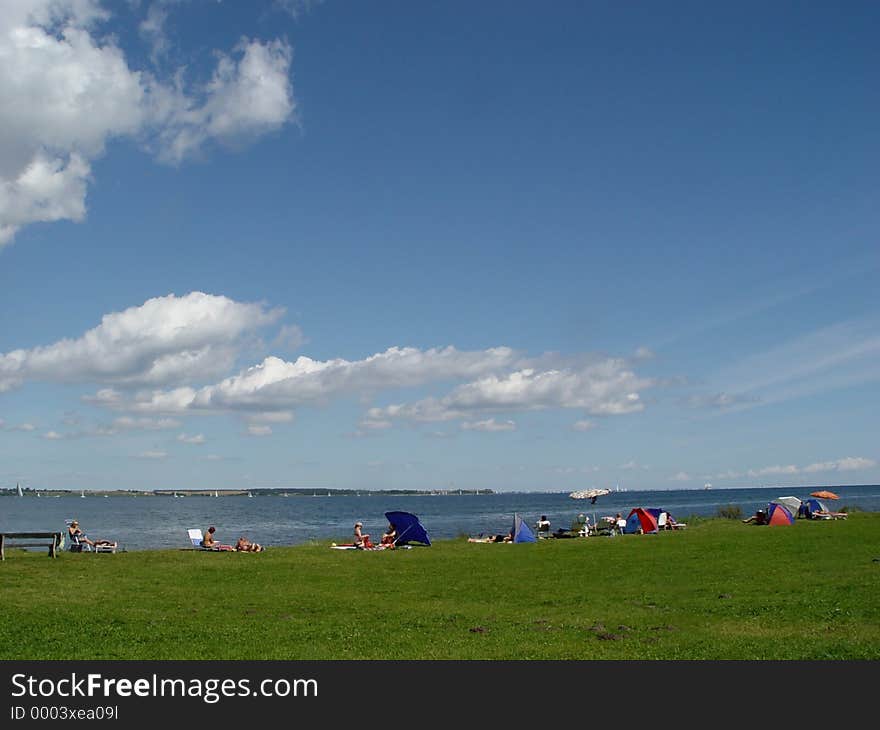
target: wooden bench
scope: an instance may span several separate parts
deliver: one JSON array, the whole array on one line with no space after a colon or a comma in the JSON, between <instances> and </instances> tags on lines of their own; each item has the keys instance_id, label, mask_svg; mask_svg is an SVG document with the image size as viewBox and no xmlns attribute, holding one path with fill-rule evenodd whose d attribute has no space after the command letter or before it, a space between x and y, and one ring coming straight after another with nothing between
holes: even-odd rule
<instances>
[{"instance_id":1,"label":"wooden bench","mask_svg":"<svg viewBox=\"0 0 880 730\"><path fill-rule=\"evenodd\" d=\"M58 549L62 541L62 532L8 532L6 533L0 533L0 560L5 560L5 551L7 547L47 547L49 557L57 557Z\"/></svg>"}]
</instances>

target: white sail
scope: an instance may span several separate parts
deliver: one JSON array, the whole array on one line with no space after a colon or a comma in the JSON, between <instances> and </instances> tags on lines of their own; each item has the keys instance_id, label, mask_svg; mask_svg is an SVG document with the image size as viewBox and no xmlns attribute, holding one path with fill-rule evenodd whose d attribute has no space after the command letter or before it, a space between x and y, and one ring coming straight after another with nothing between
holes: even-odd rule
<instances>
[{"instance_id":1,"label":"white sail","mask_svg":"<svg viewBox=\"0 0 880 730\"><path fill-rule=\"evenodd\" d=\"M19 483L17 483L17 493L19 497L25 496L23 494L23 491Z\"/></svg>"}]
</instances>

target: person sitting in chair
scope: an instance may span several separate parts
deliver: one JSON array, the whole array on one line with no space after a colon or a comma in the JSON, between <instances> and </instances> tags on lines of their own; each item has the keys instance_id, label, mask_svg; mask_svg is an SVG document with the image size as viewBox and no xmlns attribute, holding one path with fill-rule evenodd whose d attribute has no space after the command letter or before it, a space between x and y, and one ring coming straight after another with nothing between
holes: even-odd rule
<instances>
[{"instance_id":1,"label":"person sitting in chair","mask_svg":"<svg viewBox=\"0 0 880 730\"><path fill-rule=\"evenodd\" d=\"M80 528L77 520L72 520L68 528L68 536L71 542L71 546L80 546L84 544L94 547L106 545L115 547L116 543L112 541L103 539L95 540L91 540Z\"/></svg>"},{"instance_id":2,"label":"person sitting in chair","mask_svg":"<svg viewBox=\"0 0 880 730\"><path fill-rule=\"evenodd\" d=\"M542 515L539 521L537 521L535 526L539 537L545 537L549 536L551 528L551 524L546 515Z\"/></svg>"}]
</instances>

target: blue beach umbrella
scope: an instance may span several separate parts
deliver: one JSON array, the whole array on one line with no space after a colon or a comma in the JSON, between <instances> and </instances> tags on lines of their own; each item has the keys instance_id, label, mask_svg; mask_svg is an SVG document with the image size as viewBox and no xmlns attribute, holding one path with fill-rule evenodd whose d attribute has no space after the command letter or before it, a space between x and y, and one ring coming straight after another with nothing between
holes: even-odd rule
<instances>
[{"instance_id":1,"label":"blue beach umbrella","mask_svg":"<svg viewBox=\"0 0 880 730\"><path fill-rule=\"evenodd\" d=\"M385 513L385 517L396 530L397 536L394 542L398 545L405 545L411 542L420 543L427 546L431 545L430 540L425 529L416 515L408 512L398 511L390 511Z\"/></svg>"}]
</instances>

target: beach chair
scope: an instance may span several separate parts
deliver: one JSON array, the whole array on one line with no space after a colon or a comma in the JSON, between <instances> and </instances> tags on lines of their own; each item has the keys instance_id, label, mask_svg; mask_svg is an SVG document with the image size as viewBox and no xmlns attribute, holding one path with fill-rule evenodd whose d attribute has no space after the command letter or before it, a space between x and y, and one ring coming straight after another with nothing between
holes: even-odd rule
<instances>
[{"instance_id":1,"label":"beach chair","mask_svg":"<svg viewBox=\"0 0 880 730\"><path fill-rule=\"evenodd\" d=\"M117 551L118 545L115 541L111 543L99 543L94 546L94 552L99 553L116 553Z\"/></svg>"},{"instance_id":2,"label":"beach chair","mask_svg":"<svg viewBox=\"0 0 880 730\"><path fill-rule=\"evenodd\" d=\"M80 535L71 536L66 528L62 534L65 540L68 541L68 551L76 553L88 552L92 552L92 546L82 540Z\"/></svg>"},{"instance_id":3,"label":"beach chair","mask_svg":"<svg viewBox=\"0 0 880 730\"><path fill-rule=\"evenodd\" d=\"M233 551L234 547L230 545L226 545L217 543L211 547L206 547L202 544L203 538L203 534L201 530L197 528L193 528L187 530L189 540L193 549L205 551Z\"/></svg>"},{"instance_id":4,"label":"beach chair","mask_svg":"<svg viewBox=\"0 0 880 730\"><path fill-rule=\"evenodd\" d=\"M662 511L658 516L657 522L657 526L658 530L664 530L671 529L668 523L668 512Z\"/></svg>"}]
</instances>

